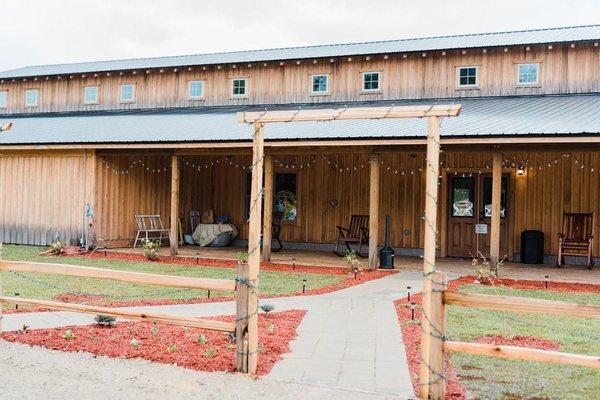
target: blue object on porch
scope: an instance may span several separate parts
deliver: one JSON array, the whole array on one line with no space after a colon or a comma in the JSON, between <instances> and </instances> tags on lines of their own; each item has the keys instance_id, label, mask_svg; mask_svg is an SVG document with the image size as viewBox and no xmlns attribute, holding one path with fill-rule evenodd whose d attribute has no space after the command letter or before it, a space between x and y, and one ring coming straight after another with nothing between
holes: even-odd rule
<instances>
[{"instance_id":1,"label":"blue object on porch","mask_svg":"<svg viewBox=\"0 0 600 400\"><path fill-rule=\"evenodd\" d=\"M212 247L228 247L231 241L231 234L228 232L223 232L213 239L209 246Z\"/></svg>"},{"instance_id":2,"label":"blue object on porch","mask_svg":"<svg viewBox=\"0 0 600 400\"><path fill-rule=\"evenodd\" d=\"M218 216L215 218L215 222L224 224L229 223L229 217L227 216Z\"/></svg>"},{"instance_id":3,"label":"blue object on porch","mask_svg":"<svg viewBox=\"0 0 600 400\"><path fill-rule=\"evenodd\" d=\"M184 234L184 240L185 244L190 245L194 245L196 244L194 240L192 235L188 234Z\"/></svg>"}]
</instances>

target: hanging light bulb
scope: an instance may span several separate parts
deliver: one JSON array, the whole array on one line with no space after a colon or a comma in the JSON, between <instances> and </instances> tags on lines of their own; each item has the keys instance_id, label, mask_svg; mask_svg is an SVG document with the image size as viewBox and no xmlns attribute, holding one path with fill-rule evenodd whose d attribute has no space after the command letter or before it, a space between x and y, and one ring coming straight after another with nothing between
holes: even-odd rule
<instances>
[{"instance_id":1,"label":"hanging light bulb","mask_svg":"<svg viewBox=\"0 0 600 400\"><path fill-rule=\"evenodd\" d=\"M523 176L525 173L525 166L524 164L520 164L517 168L517 175L519 176Z\"/></svg>"}]
</instances>

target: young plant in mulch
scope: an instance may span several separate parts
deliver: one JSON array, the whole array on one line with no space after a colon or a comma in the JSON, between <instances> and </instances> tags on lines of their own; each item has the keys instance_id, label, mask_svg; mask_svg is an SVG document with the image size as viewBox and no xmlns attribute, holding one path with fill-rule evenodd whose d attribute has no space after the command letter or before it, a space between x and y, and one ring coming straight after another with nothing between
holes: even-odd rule
<instances>
[{"instance_id":1,"label":"young plant in mulch","mask_svg":"<svg viewBox=\"0 0 600 400\"><path fill-rule=\"evenodd\" d=\"M149 261L155 261L159 259L159 252L161 244L159 240L143 239L142 242L142 247L144 255Z\"/></svg>"},{"instance_id":2,"label":"young plant in mulch","mask_svg":"<svg viewBox=\"0 0 600 400\"><path fill-rule=\"evenodd\" d=\"M210 341L209 340L205 335L201 333L201 334L198 335L197 342L201 344L206 344Z\"/></svg>"},{"instance_id":3,"label":"young plant in mulch","mask_svg":"<svg viewBox=\"0 0 600 400\"><path fill-rule=\"evenodd\" d=\"M174 353L178 352L178 348L176 344L172 343L168 345L167 348L170 353Z\"/></svg>"},{"instance_id":4,"label":"young plant in mulch","mask_svg":"<svg viewBox=\"0 0 600 400\"><path fill-rule=\"evenodd\" d=\"M345 254L344 259L348 266L350 275L355 275L361 272L362 272L363 269L361 264L358 260L356 251L350 250Z\"/></svg>"},{"instance_id":5,"label":"young plant in mulch","mask_svg":"<svg viewBox=\"0 0 600 400\"><path fill-rule=\"evenodd\" d=\"M160 329L156 323L154 323L151 329L151 334L155 336L159 334L160 333Z\"/></svg>"},{"instance_id":6,"label":"young plant in mulch","mask_svg":"<svg viewBox=\"0 0 600 400\"><path fill-rule=\"evenodd\" d=\"M141 345L140 341L134 338L132 338L130 342L130 344L133 348L137 350L138 349L142 346Z\"/></svg>"},{"instance_id":7,"label":"young plant in mulch","mask_svg":"<svg viewBox=\"0 0 600 400\"><path fill-rule=\"evenodd\" d=\"M43 251L40 255L45 255L49 254L54 255L63 255L66 253L66 249L67 247L66 242L62 241L61 239L57 239L56 241L51 244L47 250Z\"/></svg>"},{"instance_id":8,"label":"young plant in mulch","mask_svg":"<svg viewBox=\"0 0 600 400\"><path fill-rule=\"evenodd\" d=\"M71 330L67 330L62 336L62 338L66 340L70 340L74 339L75 335L74 334Z\"/></svg>"},{"instance_id":9,"label":"young plant in mulch","mask_svg":"<svg viewBox=\"0 0 600 400\"><path fill-rule=\"evenodd\" d=\"M495 268L493 268L490 261L479 251L477 257L473 257L472 262L473 270L476 277L476 282L480 283L484 285L492 285L498 277L499 271L502 266L505 259L499 260Z\"/></svg>"},{"instance_id":10,"label":"young plant in mulch","mask_svg":"<svg viewBox=\"0 0 600 400\"><path fill-rule=\"evenodd\" d=\"M248 253L246 252L240 252L242 251L235 253L235 256L238 261L238 263L245 264L247 263L248 259Z\"/></svg>"},{"instance_id":11,"label":"young plant in mulch","mask_svg":"<svg viewBox=\"0 0 600 400\"><path fill-rule=\"evenodd\" d=\"M116 318L111 316L103 315L97 315L94 319L97 324L104 327L111 327L115 324Z\"/></svg>"},{"instance_id":12,"label":"young plant in mulch","mask_svg":"<svg viewBox=\"0 0 600 400\"><path fill-rule=\"evenodd\" d=\"M16 332L22 334L23 334L28 332L29 330L29 326L25 324Z\"/></svg>"},{"instance_id":13,"label":"young plant in mulch","mask_svg":"<svg viewBox=\"0 0 600 400\"><path fill-rule=\"evenodd\" d=\"M204 350L204 357L209 358L213 358L217 356L218 354L218 350L213 348L208 348Z\"/></svg>"}]
</instances>

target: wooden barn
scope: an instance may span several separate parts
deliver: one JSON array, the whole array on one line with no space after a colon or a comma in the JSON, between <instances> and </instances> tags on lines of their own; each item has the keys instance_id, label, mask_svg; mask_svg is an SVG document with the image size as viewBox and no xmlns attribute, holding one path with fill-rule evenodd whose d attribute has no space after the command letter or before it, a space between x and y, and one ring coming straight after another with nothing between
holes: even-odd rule
<instances>
[{"instance_id":1,"label":"wooden barn","mask_svg":"<svg viewBox=\"0 0 600 400\"><path fill-rule=\"evenodd\" d=\"M286 248L332 252L341 232L353 222L363 224L353 231L374 266L377 262L376 245L383 246L386 215L390 216L391 244L398 255L420 255L423 249L425 189L425 147L429 118L391 119L385 114L401 108L426 111L427 107L461 105L459 116L441 119L440 196L438 215L438 251L442 257L469 257L479 252L508 258L519 262L522 242L542 233L544 262L556 262L559 251L573 253L568 243L559 244L560 234L573 241L582 257L568 258L567 262L590 264L600 256L600 25L563 28L240 52L27 67L0 73L0 168L0 242L46 245L59 238L74 244L100 237L109 247L131 247L138 232L137 215L160 215L176 253L180 236L193 234L194 214L232 224L238 233L233 245L245 245L248 235L253 127L238 121L238 113L288 111L289 120L265 126L263 256L270 258L269 237L277 236ZM301 113L336 110L341 114L358 108L380 110L369 119L299 122Z\"/></svg>"}]
</instances>

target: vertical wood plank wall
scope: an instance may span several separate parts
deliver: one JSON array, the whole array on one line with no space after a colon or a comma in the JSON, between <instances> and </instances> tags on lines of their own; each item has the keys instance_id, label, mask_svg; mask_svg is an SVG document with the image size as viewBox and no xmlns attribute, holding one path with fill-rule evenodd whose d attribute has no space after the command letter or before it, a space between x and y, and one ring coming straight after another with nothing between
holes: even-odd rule
<instances>
[{"instance_id":1,"label":"vertical wood plank wall","mask_svg":"<svg viewBox=\"0 0 600 400\"><path fill-rule=\"evenodd\" d=\"M70 243L77 243L83 231L84 218L85 174L83 153L16 153L4 152L0 157L0 241L10 243L46 245L55 241L57 237Z\"/></svg>"},{"instance_id":2,"label":"vertical wood plank wall","mask_svg":"<svg viewBox=\"0 0 600 400\"><path fill-rule=\"evenodd\" d=\"M85 177L83 153L21 153L2 153L0 164L0 240L10 243L47 244L53 241L57 233L63 238L75 242L81 234L83 221ZM545 233L545 254L556 254L557 236L561 229L562 211L595 212L594 255L600 254L600 152L574 152L577 162L557 152L530 154L530 164L537 167L510 181L514 198L514 221L511 233L514 252L520 252L520 231L537 228ZM352 214L368 214L369 184L368 154L328 154L325 159L321 156L273 156L275 172L298 171L298 222L284 224L281 237L289 242L332 243L336 237L336 225L346 225ZM131 243L136 231L134 215L141 213L162 214L164 225L169 226L169 209L170 155L137 155L97 154L95 229L113 245L127 245ZM190 232L189 211L213 209L216 215L228 215L239 230L241 239L247 237L245 196L247 171L241 168L249 164L249 157L218 157L182 156L180 198L180 216L185 234ZM385 153L381 155L380 198L380 217L390 214L392 218L392 245L405 248L421 248L423 239L422 215L424 204L423 179L424 154ZM444 152L442 156L443 168L491 173L491 153L482 152L462 153ZM509 158L525 159L527 154L504 153ZM383 243L384 226L382 222L378 236Z\"/></svg>"}]
</instances>

